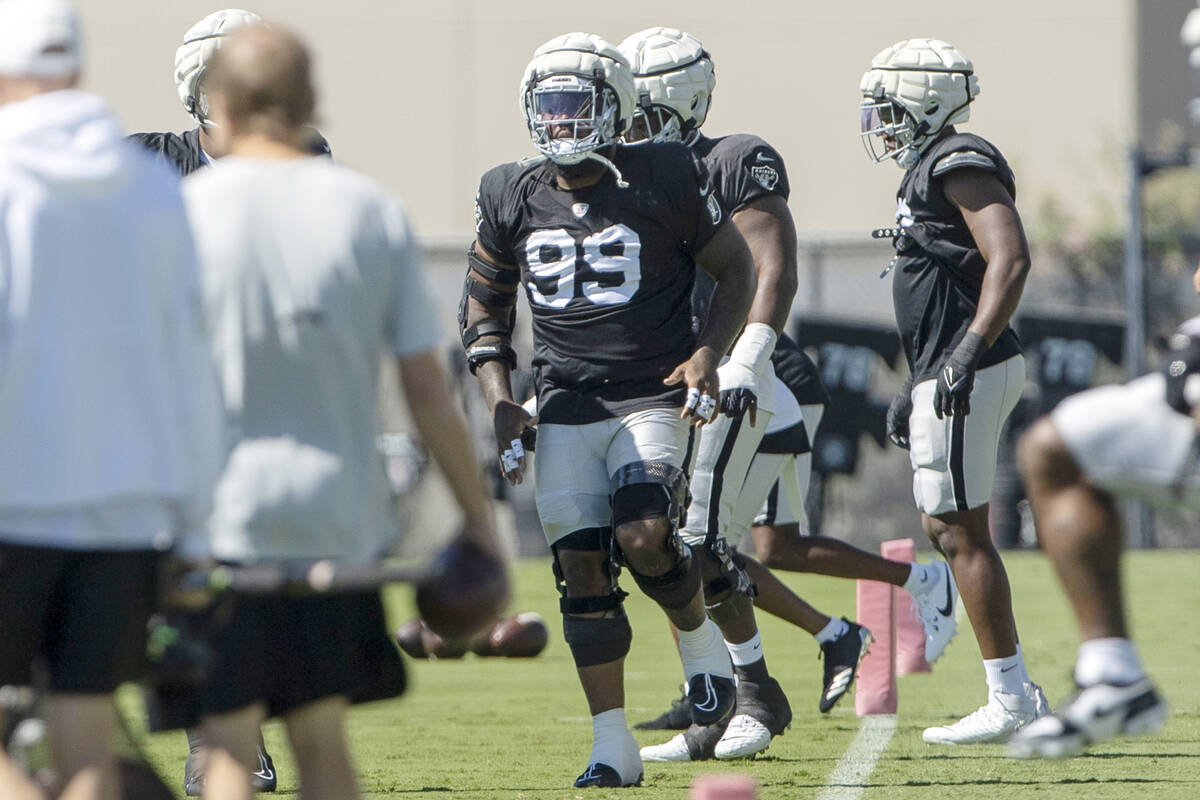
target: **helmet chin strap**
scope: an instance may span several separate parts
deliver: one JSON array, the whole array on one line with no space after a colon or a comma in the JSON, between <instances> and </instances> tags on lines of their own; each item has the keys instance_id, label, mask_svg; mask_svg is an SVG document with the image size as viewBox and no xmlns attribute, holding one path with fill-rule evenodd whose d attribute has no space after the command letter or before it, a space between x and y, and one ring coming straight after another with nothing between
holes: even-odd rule
<instances>
[{"instance_id":1,"label":"helmet chin strap","mask_svg":"<svg viewBox=\"0 0 1200 800\"><path fill-rule=\"evenodd\" d=\"M584 154L583 160L591 159L599 162L614 174L617 187L622 189L629 188L629 183L623 179L622 174L613 162L605 157L594 151L590 151ZM539 155L526 157L519 162L522 165L530 165L546 161L552 161L546 154L540 154Z\"/></svg>"},{"instance_id":2,"label":"helmet chin strap","mask_svg":"<svg viewBox=\"0 0 1200 800\"><path fill-rule=\"evenodd\" d=\"M615 177L617 187L622 189L629 188L629 183L623 179L622 174L613 162L607 158L594 151L590 151L585 154L585 159L591 159L599 162L613 173Z\"/></svg>"}]
</instances>

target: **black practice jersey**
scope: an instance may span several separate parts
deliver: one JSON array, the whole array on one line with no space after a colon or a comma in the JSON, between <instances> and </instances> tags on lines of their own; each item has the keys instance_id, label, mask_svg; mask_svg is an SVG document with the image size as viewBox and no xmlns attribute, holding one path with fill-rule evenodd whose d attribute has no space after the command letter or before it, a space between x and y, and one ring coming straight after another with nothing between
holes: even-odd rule
<instances>
[{"instance_id":1,"label":"black practice jersey","mask_svg":"<svg viewBox=\"0 0 1200 800\"><path fill-rule=\"evenodd\" d=\"M182 176L188 175L206 166L209 162L207 157L203 152L199 139L199 127L180 134L168 132L158 132L136 133L129 135L128 139L163 157ZM309 144L310 151L315 155L331 155L328 143L320 133L312 128L312 137Z\"/></svg>"},{"instance_id":2,"label":"black practice jersey","mask_svg":"<svg viewBox=\"0 0 1200 800\"><path fill-rule=\"evenodd\" d=\"M647 408L683 405L684 389L664 386L661 381L694 353L696 337L692 329L689 299L697 269L693 257L708 243L726 216L702 164L682 144L617 147L612 159L630 185L621 189L608 171L597 185L573 191L562 190L555 182L555 167L547 162L505 164L491 170L482 177L477 200L477 237L482 246L502 262L519 267L532 315L540 420L547 423L582 424Z\"/></svg>"},{"instance_id":3,"label":"black practice jersey","mask_svg":"<svg viewBox=\"0 0 1200 800\"><path fill-rule=\"evenodd\" d=\"M907 359L915 382L933 378L955 346L961 341L976 313L986 264L959 210L943 195L942 178L953 170L967 168L992 171L1015 201L1014 175L999 150L987 141L972 134L954 133L936 142L904 176L898 194L897 222L908 234L897 240L898 254L894 271L893 296L896 318ZM1010 326L1005 329L979 362L980 367L992 366L1021 352L1020 342Z\"/></svg>"},{"instance_id":4,"label":"black practice jersey","mask_svg":"<svg viewBox=\"0 0 1200 800\"><path fill-rule=\"evenodd\" d=\"M790 186L784 161L777 151L759 137L747 134L736 134L717 138L700 137L692 146L693 152L703 158L722 204L731 214L762 197L773 195L788 199ZM828 403L828 395L821 384L817 368L810 358L784 334L780 338L772 357L776 374L788 387L801 405ZM692 298L694 327L698 330L704 320L715 284L701 269Z\"/></svg>"}]
</instances>

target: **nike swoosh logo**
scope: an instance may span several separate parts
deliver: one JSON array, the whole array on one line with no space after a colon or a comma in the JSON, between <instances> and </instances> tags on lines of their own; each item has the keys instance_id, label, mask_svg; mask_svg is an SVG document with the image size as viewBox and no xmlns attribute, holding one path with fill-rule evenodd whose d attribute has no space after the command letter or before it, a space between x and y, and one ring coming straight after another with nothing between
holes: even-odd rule
<instances>
[{"instance_id":1,"label":"nike swoosh logo","mask_svg":"<svg viewBox=\"0 0 1200 800\"><path fill-rule=\"evenodd\" d=\"M260 769L253 774L265 780L271 780L275 777L274 773L262 752L258 753L258 758L260 765Z\"/></svg>"},{"instance_id":2,"label":"nike swoosh logo","mask_svg":"<svg viewBox=\"0 0 1200 800\"><path fill-rule=\"evenodd\" d=\"M1013 665L1009 665L1011 666L1005 668L1001 668L1001 673L1006 673L1010 670L1015 669L1016 665L1015 664Z\"/></svg>"},{"instance_id":3,"label":"nike swoosh logo","mask_svg":"<svg viewBox=\"0 0 1200 800\"><path fill-rule=\"evenodd\" d=\"M946 583L946 602L944 607L938 609L939 613L947 617L951 616L953 611L953 598L949 576L947 576Z\"/></svg>"},{"instance_id":4,"label":"nike swoosh logo","mask_svg":"<svg viewBox=\"0 0 1200 800\"><path fill-rule=\"evenodd\" d=\"M695 705L695 708L703 712L713 711L717 706L718 700L710 677L706 674L704 678L707 696L704 702Z\"/></svg>"},{"instance_id":5,"label":"nike swoosh logo","mask_svg":"<svg viewBox=\"0 0 1200 800\"><path fill-rule=\"evenodd\" d=\"M771 162L775 160L773 158L761 152L756 154L756 162L760 163L765 162Z\"/></svg>"}]
</instances>

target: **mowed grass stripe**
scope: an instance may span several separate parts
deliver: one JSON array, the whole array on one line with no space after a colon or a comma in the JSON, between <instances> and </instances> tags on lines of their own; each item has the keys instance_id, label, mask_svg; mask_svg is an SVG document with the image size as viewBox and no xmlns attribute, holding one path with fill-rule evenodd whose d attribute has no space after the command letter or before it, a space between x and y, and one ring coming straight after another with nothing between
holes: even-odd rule
<instances>
[{"instance_id":1,"label":"mowed grass stripe","mask_svg":"<svg viewBox=\"0 0 1200 800\"><path fill-rule=\"evenodd\" d=\"M695 775L736 771L753 775L762 786L761 798L818 798L860 729L849 695L828 716L817 713L821 667L812 637L761 614L766 662L790 696L795 717L791 729L754 762L707 762L700 764L647 764L645 789L580 792L569 785L586 766L592 736L586 708L561 631L549 561L537 560L518 564L515 608L542 612L551 628L552 642L543 657L528 661L466 659L412 664L412 689L405 698L351 710L348 730L366 798L528 798L532 800L640 798L683 800ZM1062 762L1016 762L1005 758L1001 746L931 747L920 740L922 728L958 719L985 701L983 673L972 633L965 626L932 673L900 677L897 730L865 785L864 798L988 800L1035 797L1039 799L1200 798L1200 570L1200 551L1134 552L1126 566L1132 627L1148 666L1173 709L1165 731L1158 737L1105 743L1085 757ZM1022 640L1034 678L1044 686L1053 704L1069 694L1078 633L1049 566L1037 553L1006 554ZM622 583L635 594L626 602L636 635L627 664L627 707L630 724L659 714L678 693L681 671L663 616L623 574ZM790 585L828 614L854 616L854 583L815 576L783 574ZM147 750L174 787L180 787L186 743L182 732L151 736ZM270 722L265 733L278 768L282 796L296 792L296 770L286 752L283 726ZM411 593L401 587L387 594L394 627L411 615ZM641 744L665 742L674 732L637 731Z\"/></svg>"}]
</instances>

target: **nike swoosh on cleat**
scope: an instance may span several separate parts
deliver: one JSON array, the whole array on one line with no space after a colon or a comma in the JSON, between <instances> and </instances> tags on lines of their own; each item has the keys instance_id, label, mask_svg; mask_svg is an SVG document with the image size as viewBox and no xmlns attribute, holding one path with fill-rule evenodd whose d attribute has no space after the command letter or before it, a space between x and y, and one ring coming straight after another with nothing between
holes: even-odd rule
<instances>
[{"instance_id":1,"label":"nike swoosh on cleat","mask_svg":"<svg viewBox=\"0 0 1200 800\"><path fill-rule=\"evenodd\" d=\"M947 595L945 607L938 609L939 613L947 617L951 616L953 611L953 596L949 576L947 576L946 585L946 589Z\"/></svg>"},{"instance_id":2,"label":"nike swoosh on cleat","mask_svg":"<svg viewBox=\"0 0 1200 800\"><path fill-rule=\"evenodd\" d=\"M700 704L696 704L694 707L703 712L707 712L715 710L718 704L718 699L710 678L706 673L704 678L707 695L705 701Z\"/></svg>"}]
</instances>

